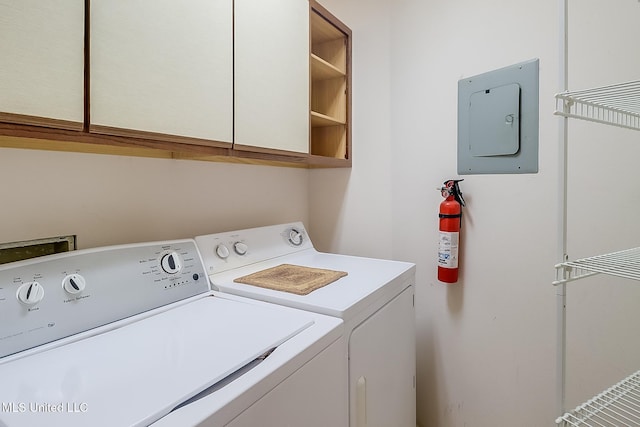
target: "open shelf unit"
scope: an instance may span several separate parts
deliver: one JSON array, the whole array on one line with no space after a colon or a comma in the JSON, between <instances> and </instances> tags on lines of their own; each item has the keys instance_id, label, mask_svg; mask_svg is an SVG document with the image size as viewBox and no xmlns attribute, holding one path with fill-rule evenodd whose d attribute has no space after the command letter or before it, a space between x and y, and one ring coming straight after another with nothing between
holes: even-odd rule
<instances>
[{"instance_id":1,"label":"open shelf unit","mask_svg":"<svg viewBox=\"0 0 640 427\"><path fill-rule=\"evenodd\" d=\"M310 121L310 153L312 157L317 156L345 161L349 161L351 152L350 129L350 106L351 90L350 57L350 30L317 3L311 2L310 22L311 42L310 67L311 72Z\"/></svg>"},{"instance_id":2,"label":"open shelf unit","mask_svg":"<svg viewBox=\"0 0 640 427\"><path fill-rule=\"evenodd\" d=\"M566 296L568 283L583 278L601 274L640 281L640 247L570 261L567 255L567 173L568 141L567 122L569 118L583 120L640 131L640 80L576 91L568 91L568 0L559 0L561 8L561 29L563 48L561 65L562 91L556 95L556 115L565 117L560 126L560 179L559 188L560 212L560 226L558 244L558 256L560 261L556 266L556 280L552 283L556 286L557 306L557 391L558 417L555 424L563 427L576 426L640 426L640 370L567 413L565 408L566 380Z\"/></svg>"}]
</instances>

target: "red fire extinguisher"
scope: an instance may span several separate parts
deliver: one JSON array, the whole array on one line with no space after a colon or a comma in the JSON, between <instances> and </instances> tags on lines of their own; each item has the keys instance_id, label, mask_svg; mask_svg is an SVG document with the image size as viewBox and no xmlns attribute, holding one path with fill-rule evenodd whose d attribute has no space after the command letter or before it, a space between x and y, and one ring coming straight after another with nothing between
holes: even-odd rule
<instances>
[{"instance_id":1,"label":"red fire extinguisher","mask_svg":"<svg viewBox=\"0 0 640 427\"><path fill-rule=\"evenodd\" d=\"M440 204L439 211L439 239L438 262L438 280L445 283L454 283L458 282L459 262L460 230L462 222L462 208L465 204L458 183L464 180L449 180L444 182L444 186L440 188L442 196L446 199Z\"/></svg>"}]
</instances>

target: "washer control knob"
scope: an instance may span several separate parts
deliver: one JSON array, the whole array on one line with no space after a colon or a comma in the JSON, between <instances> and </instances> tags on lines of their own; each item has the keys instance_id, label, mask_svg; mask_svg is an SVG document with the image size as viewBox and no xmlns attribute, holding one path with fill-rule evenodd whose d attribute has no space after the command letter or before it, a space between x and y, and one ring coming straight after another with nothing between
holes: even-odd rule
<instances>
[{"instance_id":1,"label":"washer control knob","mask_svg":"<svg viewBox=\"0 0 640 427\"><path fill-rule=\"evenodd\" d=\"M179 273L182 269L183 265L182 264L182 260L179 254L174 251L172 251L165 254L161 257L161 262L160 262L162 270L169 274L174 274Z\"/></svg>"},{"instance_id":2,"label":"washer control knob","mask_svg":"<svg viewBox=\"0 0 640 427\"><path fill-rule=\"evenodd\" d=\"M22 303L28 306L32 306L36 304L41 301L44 297L44 289L41 284L36 281L24 283L20 286L17 291L17 299Z\"/></svg>"},{"instance_id":3,"label":"washer control knob","mask_svg":"<svg viewBox=\"0 0 640 427\"><path fill-rule=\"evenodd\" d=\"M86 281L85 281L84 277L78 274L70 274L65 277L62 282L62 286L65 291L70 294L77 294L81 292L85 289L86 285Z\"/></svg>"},{"instance_id":4,"label":"washer control knob","mask_svg":"<svg viewBox=\"0 0 640 427\"><path fill-rule=\"evenodd\" d=\"M302 232L294 228L292 228L289 232L288 239L291 244L295 246L301 246L304 240L303 234Z\"/></svg>"},{"instance_id":5,"label":"washer control knob","mask_svg":"<svg viewBox=\"0 0 640 427\"><path fill-rule=\"evenodd\" d=\"M248 250L248 246L244 243L239 241L234 243L234 250L238 255L242 256L246 254Z\"/></svg>"},{"instance_id":6,"label":"washer control knob","mask_svg":"<svg viewBox=\"0 0 640 427\"><path fill-rule=\"evenodd\" d=\"M225 259L229 257L230 253L229 249L223 244L219 244L216 248L215 253L216 251L217 256L222 259Z\"/></svg>"}]
</instances>

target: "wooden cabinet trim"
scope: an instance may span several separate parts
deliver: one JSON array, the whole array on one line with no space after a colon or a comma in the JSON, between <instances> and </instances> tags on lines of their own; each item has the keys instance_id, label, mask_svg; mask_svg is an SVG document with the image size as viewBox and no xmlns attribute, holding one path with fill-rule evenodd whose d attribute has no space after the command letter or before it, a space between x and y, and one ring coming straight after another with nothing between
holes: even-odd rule
<instances>
[{"instance_id":1,"label":"wooden cabinet trim","mask_svg":"<svg viewBox=\"0 0 640 427\"><path fill-rule=\"evenodd\" d=\"M89 132L93 134L110 135L133 139L146 139L146 140L171 143L197 145L226 148L231 148L231 143L183 136L158 133L143 131L125 129L113 127L97 125L89 125Z\"/></svg>"},{"instance_id":2,"label":"wooden cabinet trim","mask_svg":"<svg viewBox=\"0 0 640 427\"><path fill-rule=\"evenodd\" d=\"M163 141L113 135L102 135L59 129L46 128L35 126L10 123L0 123L0 147L22 148L15 141L20 141L27 148L50 149L56 151L68 151L91 152L100 153L105 151L96 147L102 146L111 151L121 149L124 154L127 149L139 150L136 155L151 157L155 157L162 152L186 152L204 155L229 156L231 149L213 146L197 145L172 141ZM82 149L83 144L87 145L88 149ZM10 145L7 141L12 141Z\"/></svg>"},{"instance_id":3,"label":"wooden cabinet trim","mask_svg":"<svg viewBox=\"0 0 640 427\"><path fill-rule=\"evenodd\" d=\"M55 119L33 116L0 112L0 122L12 123L24 125L30 125L48 128L68 130L81 131L84 125L82 122L77 122Z\"/></svg>"}]
</instances>

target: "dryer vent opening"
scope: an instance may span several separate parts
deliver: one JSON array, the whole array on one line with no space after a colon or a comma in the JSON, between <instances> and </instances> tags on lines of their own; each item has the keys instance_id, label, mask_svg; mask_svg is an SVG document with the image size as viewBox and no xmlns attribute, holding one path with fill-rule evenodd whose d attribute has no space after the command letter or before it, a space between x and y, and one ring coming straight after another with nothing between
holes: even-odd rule
<instances>
[{"instance_id":1,"label":"dryer vent opening","mask_svg":"<svg viewBox=\"0 0 640 427\"><path fill-rule=\"evenodd\" d=\"M58 253L71 251L76 249L76 235L71 235L67 236L62 236L7 243L0 243L0 264L29 259Z\"/></svg>"}]
</instances>

